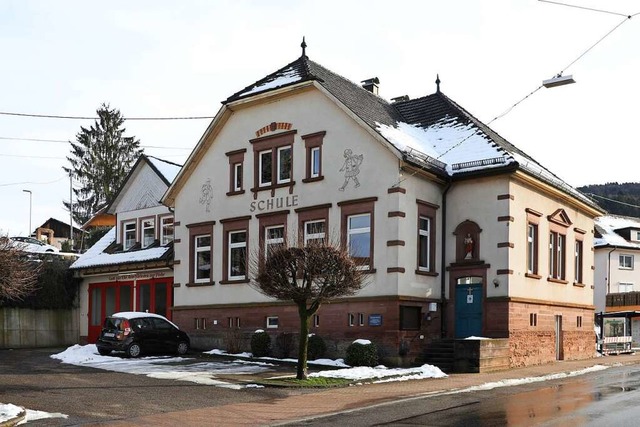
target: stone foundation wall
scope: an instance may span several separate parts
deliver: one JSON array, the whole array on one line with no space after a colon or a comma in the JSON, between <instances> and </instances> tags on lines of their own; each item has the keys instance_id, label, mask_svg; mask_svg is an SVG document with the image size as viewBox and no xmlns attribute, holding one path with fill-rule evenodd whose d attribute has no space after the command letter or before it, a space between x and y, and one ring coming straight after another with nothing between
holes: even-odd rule
<instances>
[{"instance_id":1,"label":"stone foundation wall","mask_svg":"<svg viewBox=\"0 0 640 427\"><path fill-rule=\"evenodd\" d=\"M75 344L79 342L79 319L77 309L69 310L38 310L14 308L0 308L0 348L30 348L64 346Z\"/></svg>"}]
</instances>

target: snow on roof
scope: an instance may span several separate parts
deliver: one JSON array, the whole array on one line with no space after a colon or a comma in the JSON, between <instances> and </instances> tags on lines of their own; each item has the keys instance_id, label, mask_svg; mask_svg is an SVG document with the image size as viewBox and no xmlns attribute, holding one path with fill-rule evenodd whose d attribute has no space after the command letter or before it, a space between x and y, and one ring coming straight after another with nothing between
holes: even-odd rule
<instances>
[{"instance_id":1,"label":"snow on roof","mask_svg":"<svg viewBox=\"0 0 640 427\"><path fill-rule=\"evenodd\" d=\"M463 124L449 118L445 118L426 128L398 121L397 127L377 123L377 130L390 142L402 152L409 153L413 150L417 150L430 157L445 163L448 174L452 175L458 172L464 172L491 167L503 166L515 160L506 153L496 145L476 127L470 124ZM468 165L461 168L460 165ZM480 161L486 161L477 164Z\"/></svg>"},{"instance_id":2,"label":"snow on roof","mask_svg":"<svg viewBox=\"0 0 640 427\"><path fill-rule=\"evenodd\" d=\"M247 95L256 93L283 86L292 83L299 81L302 79L297 70L293 66L288 68L281 71L283 72L276 74L273 79L267 81L261 82L240 93L237 94L238 97L246 96Z\"/></svg>"},{"instance_id":3,"label":"snow on roof","mask_svg":"<svg viewBox=\"0 0 640 427\"><path fill-rule=\"evenodd\" d=\"M611 215L605 215L595 219L595 223L603 237L599 238L594 238L594 247L605 246L618 246L628 248L635 248L640 249L640 242L635 242L627 240L615 231L616 230L627 228L635 228L640 230L640 218Z\"/></svg>"},{"instance_id":4,"label":"snow on roof","mask_svg":"<svg viewBox=\"0 0 640 427\"><path fill-rule=\"evenodd\" d=\"M173 181L179 172L182 166L171 162L154 157L150 156L146 156L147 158L153 165L164 177L170 184Z\"/></svg>"},{"instance_id":5,"label":"snow on roof","mask_svg":"<svg viewBox=\"0 0 640 427\"><path fill-rule=\"evenodd\" d=\"M116 226L109 231L86 252L79 257L70 267L72 269L79 269L100 266L122 264L160 259L170 248L166 246L156 247L129 252L105 253L105 249L111 245L116 239Z\"/></svg>"}]
</instances>

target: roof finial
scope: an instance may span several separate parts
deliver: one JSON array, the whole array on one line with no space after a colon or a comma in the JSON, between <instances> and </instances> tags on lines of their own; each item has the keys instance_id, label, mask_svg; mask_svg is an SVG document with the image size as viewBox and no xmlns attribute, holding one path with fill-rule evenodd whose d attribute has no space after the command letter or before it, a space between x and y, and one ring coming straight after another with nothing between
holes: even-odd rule
<instances>
[{"instance_id":1,"label":"roof finial","mask_svg":"<svg viewBox=\"0 0 640 427\"><path fill-rule=\"evenodd\" d=\"M440 84L441 82L439 78L439 74L437 74L437 78L435 82L437 87L436 92L439 93L440 93Z\"/></svg>"},{"instance_id":2,"label":"roof finial","mask_svg":"<svg viewBox=\"0 0 640 427\"><path fill-rule=\"evenodd\" d=\"M305 57L306 57L306 49L307 45L305 41L305 37L303 35L303 40L300 46L301 46L302 50L302 56Z\"/></svg>"}]
</instances>

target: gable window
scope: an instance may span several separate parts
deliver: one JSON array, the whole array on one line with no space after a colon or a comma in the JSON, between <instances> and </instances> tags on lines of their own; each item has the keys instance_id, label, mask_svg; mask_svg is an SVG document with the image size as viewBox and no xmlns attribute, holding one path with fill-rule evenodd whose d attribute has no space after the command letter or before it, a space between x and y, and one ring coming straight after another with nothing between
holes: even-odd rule
<instances>
[{"instance_id":1,"label":"gable window","mask_svg":"<svg viewBox=\"0 0 640 427\"><path fill-rule=\"evenodd\" d=\"M209 282L211 278L211 235L197 235L194 239L195 262L194 267L194 282L198 283L205 282Z\"/></svg>"},{"instance_id":2,"label":"gable window","mask_svg":"<svg viewBox=\"0 0 640 427\"><path fill-rule=\"evenodd\" d=\"M189 282L186 286L200 286L213 284L212 269L212 259L213 226L216 222L200 223L187 225L189 232ZM174 220L171 216L163 219L169 219ZM174 225L172 220L171 225Z\"/></svg>"},{"instance_id":3,"label":"gable window","mask_svg":"<svg viewBox=\"0 0 640 427\"><path fill-rule=\"evenodd\" d=\"M254 185L253 192L293 185L293 151L294 135L297 131L289 131L266 137L257 138L250 141L253 145L254 157Z\"/></svg>"},{"instance_id":4,"label":"gable window","mask_svg":"<svg viewBox=\"0 0 640 427\"><path fill-rule=\"evenodd\" d=\"M367 270L374 272L373 265L374 235L373 229L374 219L374 204L378 197L371 198L354 200L339 202L338 204L341 208L342 219L341 223L342 242L347 249L349 254L356 262L360 269Z\"/></svg>"},{"instance_id":5,"label":"gable window","mask_svg":"<svg viewBox=\"0 0 640 427\"><path fill-rule=\"evenodd\" d=\"M148 219L143 219L141 223L142 233L142 247L144 248L148 247L154 243L155 239L155 220L152 218Z\"/></svg>"},{"instance_id":6,"label":"gable window","mask_svg":"<svg viewBox=\"0 0 640 427\"><path fill-rule=\"evenodd\" d=\"M291 181L292 165L292 146L287 146L285 147L281 147L277 149L277 184L287 183Z\"/></svg>"},{"instance_id":7,"label":"gable window","mask_svg":"<svg viewBox=\"0 0 640 427\"><path fill-rule=\"evenodd\" d=\"M160 222L161 222L160 227L160 241L163 246L173 241L174 239L174 216L164 216L166 217L161 217Z\"/></svg>"},{"instance_id":8,"label":"gable window","mask_svg":"<svg viewBox=\"0 0 640 427\"><path fill-rule=\"evenodd\" d=\"M324 242L326 234L325 227L326 222L323 218L323 220L308 221L304 223L304 245L307 246L311 244L316 244L320 245Z\"/></svg>"},{"instance_id":9,"label":"gable window","mask_svg":"<svg viewBox=\"0 0 640 427\"><path fill-rule=\"evenodd\" d=\"M576 283L583 283L583 272L582 274L583 266L583 242L580 240L576 240L575 243L574 266L575 270L574 279Z\"/></svg>"},{"instance_id":10,"label":"gable window","mask_svg":"<svg viewBox=\"0 0 640 427\"><path fill-rule=\"evenodd\" d=\"M123 250L127 250L134 246L136 242L136 222L134 221L124 223L123 228Z\"/></svg>"},{"instance_id":11,"label":"gable window","mask_svg":"<svg viewBox=\"0 0 640 427\"><path fill-rule=\"evenodd\" d=\"M272 150L267 150L259 153L259 186L270 186L272 183Z\"/></svg>"},{"instance_id":12,"label":"gable window","mask_svg":"<svg viewBox=\"0 0 640 427\"><path fill-rule=\"evenodd\" d=\"M229 160L229 191L226 196L239 194L243 194L244 192L243 168L244 156L246 149L241 149L228 152L226 154Z\"/></svg>"},{"instance_id":13,"label":"gable window","mask_svg":"<svg viewBox=\"0 0 640 427\"><path fill-rule=\"evenodd\" d=\"M633 269L633 265L634 261L633 256L634 255L622 254L620 255L619 256L619 268L622 269Z\"/></svg>"},{"instance_id":14,"label":"gable window","mask_svg":"<svg viewBox=\"0 0 640 427\"><path fill-rule=\"evenodd\" d=\"M305 143L306 159L306 170L303 182L311 182L321 180L323 179L322 170L322 149L323 139L326 133L325 131L323 131L301 136Z\"/></svg>"},{"instance_id":15,"label":"gable window","mask_svg":"<svg viewBox=\"0 0 640 427\"><path fill-rule=\"evenodd\" d=\"M552 231L549 235L549 276L554 279L565 280L565 244L566 236L557 232Z\"/></svg>"}]
</instances>

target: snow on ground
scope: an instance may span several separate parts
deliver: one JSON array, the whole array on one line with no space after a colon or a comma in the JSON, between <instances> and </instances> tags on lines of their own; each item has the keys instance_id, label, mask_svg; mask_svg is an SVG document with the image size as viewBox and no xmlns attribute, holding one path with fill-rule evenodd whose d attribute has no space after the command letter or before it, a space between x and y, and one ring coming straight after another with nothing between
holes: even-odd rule
<instances>
[{"instance_id":1,"label":"snow on ground","mask_svg":"<svg viewBox=\"0 0 640 427\"><path fill-rule=\"evenodd\" d=\"M56 413L50 413L41 411L26 409L26 416L24 420L17 425L20 425L32 421L49 418L68 418L68 416L64 414ZM8 421L17 417L22 412L23 408L15 405L9 404L4 404L0 403L0 424L4 423Z\"/></svg>"},{"instance_id":2,"label":"snow on ground","mask_svg":"<svg viewBox=\"0 0 640 427\"><path fill-rule=\"evenodd\" d=\"M251 353L244 352L242 353L228 353L223 350L215 349L209 351L203 352L204 354L219 355L230 356L240 358L248 358L271 361L275 361L297 363L297 359L291 358L285 358L263 357L253 358ZM347 368L350 366L345 364L343 359L317 359L313 360L309 360L307 365L313 365L337 367L342 367ZM246 363L261 363L259 362L245 362ZM237 360L234 362L241 362L241 360Z\"/></svg>"},{"instance_id":3,"label":"snow on ground","mask_svg":"<svg viewBox=\"0 0 640 427\"><path fill-rule=\"evenodd\" d=\"M309 374L309 377L320 377L341 378L353 380L365 380L378 379L372 382L406 381L406 380L415 379L440 378L447 377L439 368L426 364L416 368L388 368L384 366L370 367L357 367L335 370L327 370Z\"/></svg>"},{"instance_id":4,"label":"snow on ground","mask_svg":"<svg viewBox=\"0 0 640 427\"><path fill-rule=\"evenodd\" d=\"M149 377L163 379L170 379L193 382L199 384L216 386L235 389L240 389L244 387L237 384L232 384L215 379L216 374L249 374L269 371L269 367L251 364L230 362L200 362L190 358L163 356L144 357L136 359L99 355L94 344L81 346L76 344L57 354L51 355L52 358L60 360L64 363L101 369L110 371L140 375L145 375Z\"/></svg>"}]
</instances>

